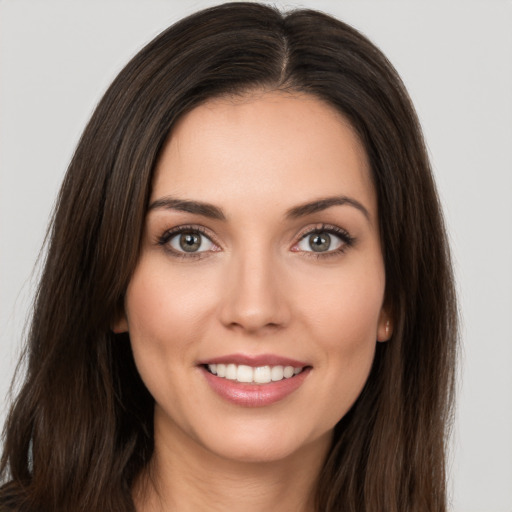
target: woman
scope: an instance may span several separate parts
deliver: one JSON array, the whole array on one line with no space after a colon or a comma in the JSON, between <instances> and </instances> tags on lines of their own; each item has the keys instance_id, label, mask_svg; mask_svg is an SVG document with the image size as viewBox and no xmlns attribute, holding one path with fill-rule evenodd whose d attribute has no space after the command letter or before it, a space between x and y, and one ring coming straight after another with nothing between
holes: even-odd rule
<instances>
[{"instance_id":1,"label":"woman","mask_svg":"<svg viewBox=\"0 0 512 512\"><path fill-rule=\"evenodd\" d=\"M134 57L109 88L84 132L62 186L50 234L48 254L37 297L28 344L26 381L8 417L2 466L1 504L9 511L210 510L398 511L446 509L444 458L447 422L451 411L456 333L453 283L441 213L417 119L399 77L380 51L351 27L315 11L280 12L255 3L231 3L197 13L169 28Z\"/></svg>"}]
</instances>

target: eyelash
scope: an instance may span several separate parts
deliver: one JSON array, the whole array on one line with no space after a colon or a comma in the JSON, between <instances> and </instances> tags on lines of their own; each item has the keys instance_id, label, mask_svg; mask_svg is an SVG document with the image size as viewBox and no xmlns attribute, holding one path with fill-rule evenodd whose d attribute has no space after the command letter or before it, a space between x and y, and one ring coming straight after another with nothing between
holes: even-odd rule
<instances>
[{"instance_id":1,"label":"eyelash","mask_svg":"<svg viewBox=\"0 0 512 512\"><path fill-rule=\"evenodd\" d=\"M183 225L168 230L161 235L157 240L157 244L163 247L165 251L169 253L172 256L177 258L198 259L205 257L207 255L207 251L197 252L184 252L178 251L172 248L169 243L174 237L183 233L199 234L205 237L218 247L218 244L214 241L214 237L204 227L196 225Z\"/></svg>"},{"instance_id":2,"label":"eyelash","mask_svg":"<svg viewBox=\"0 0 512 512\"><path fill-rule=\"evenodd\" d=\"M293 247L296 247L301 241L310 236L316 234L328 234L337 236L342 242L341 246L337 249L324 252L306 251L297 250L293 252L300 252L303 257L311 257L317 259L321 259L340 255L355 244L356 238L350 235L346 230L332 225L322 224L307 230L299 234L298 240ZM205 237L218 247L218 245L210 232L200 225L182 225L165 231L157 240L157 245L163 247L165 251L176 258L199 259L207 256L209 251L193 252L184 252L178 251L172 248L169 243L175 236L184 233L199 234Z\"/></svg>"},{"instance_id":3,"label":"eyelash","mask_svg":"<svg viewBox=\"0 0 512 512\"><path fill-rule=\"evenodd\" d=\"M348 231L337 226L325 224L321 224L312 229L308 229L299 235L299 240L294 244L294 248L303 240L315 234L328 234L337 236L342 242L341 246L336 249L324 252L304 251L298 251L305 257L319 259L321 259L338 256L344 253L355 244L356 238L350 235Z\"/></svg>"}]
</instances>

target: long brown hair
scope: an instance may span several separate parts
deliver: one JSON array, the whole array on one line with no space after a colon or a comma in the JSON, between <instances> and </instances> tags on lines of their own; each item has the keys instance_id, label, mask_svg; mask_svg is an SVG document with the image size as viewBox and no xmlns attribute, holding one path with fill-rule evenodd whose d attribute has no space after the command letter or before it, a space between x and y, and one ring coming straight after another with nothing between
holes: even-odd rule
<instances>
[{"instance_id":1,"label":"long brown hair","mask_svg":"<svg viewBox=\"0 0 512 512\"><path fill-rule=\"evenodd\" d=\"M127 335L113 335L110 327L123 302L123 296L137 260L155 162L177 119L209 98L255 89L300 91L318 97L343 113L357 131L368 155L377 196L387 285L386 300L393 313L394 333L389 343L378 343L372 371L363 392L347 415L336 426L333 446L318 481L317 509L322 512L441 512L446 510L445 469L446 436L452 407L456 345L456 306L448 248L438 198L416 114L397 72L377 48L353 28L322 13L304 9L285 13L257 3L230 3L199 12L168 28L136 55L120 73L99 104L81 138L62 186L50 230L46 262L36 297L27 344L27 368L23 386L13 404L5 427L1 474L0 504L15 511L72 511L103 512L134 511L130 488L135 478L147 465L153 453L153 400L136 371Z\"/></svg>"}]
</instances>

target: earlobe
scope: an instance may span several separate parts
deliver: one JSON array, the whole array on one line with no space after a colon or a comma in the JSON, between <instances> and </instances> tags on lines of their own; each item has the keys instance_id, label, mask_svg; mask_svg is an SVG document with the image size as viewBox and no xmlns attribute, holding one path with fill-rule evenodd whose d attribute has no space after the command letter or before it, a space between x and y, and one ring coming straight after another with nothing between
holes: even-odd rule
<instances>
[{"instance_id":1,"label":"earlobe","mask_svg":"<svg viewBox=\"0 0 512 512\"><path fill-rule=\"evenodd\" d=\"M115 334L119 334L123 333L128 332L129 328L128 329L128 324L125 313L121 312L114 321L113 321L111 325L111 329Z\"/></svg>"},{"instance_id":2,"label":"earlobe","mask_svg":"<svg viewBox=\"0 0 512 512\"><path fill-rule=\"evenodd\" d=\"M392 322L388 313L383 309L380 314L377 333L377 342L384 342L389 341L392 336L393 332L393 327Z\"/></svg>"}]
</instances>

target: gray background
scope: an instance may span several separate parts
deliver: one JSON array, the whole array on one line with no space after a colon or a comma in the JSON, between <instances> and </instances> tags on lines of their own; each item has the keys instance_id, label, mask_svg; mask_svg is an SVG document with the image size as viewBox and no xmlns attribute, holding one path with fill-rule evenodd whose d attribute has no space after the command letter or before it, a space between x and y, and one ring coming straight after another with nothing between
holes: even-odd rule
<instances>
[{"instance_id":1,"label":"gray background","mask_svg":"<svg viewBox=\"0 0 512 512\"><path fill-rule=\"evenodd\" d=\"M433 162L453 248L463 324L463 344L459 382L459 397L451 452L450 481L453 512L512 512L512 497L512 243L512 2L503 0L446 2L368 0L272 2L281 7L307 6L329 12L360 29L385 52L401 74L417 107ZM145 1L5 0L0 2L0 421L4 418L7 402L6 395L21 345L21 334L37 277L34 267L56 193L79 136L102 92L128 59L163 28L183 15L218 2L208 1Z\"/></svg>"}]
</instances>

